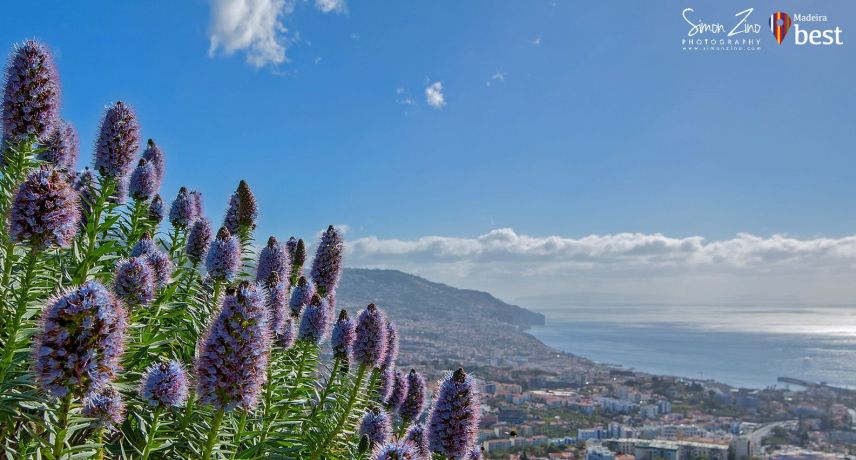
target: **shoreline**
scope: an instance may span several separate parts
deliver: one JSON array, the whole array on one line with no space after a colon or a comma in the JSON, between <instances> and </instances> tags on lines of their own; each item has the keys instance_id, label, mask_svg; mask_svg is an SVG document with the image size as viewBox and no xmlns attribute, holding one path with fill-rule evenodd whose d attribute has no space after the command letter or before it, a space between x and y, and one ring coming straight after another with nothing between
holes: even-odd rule
<instances>
[{"instance_id":1,"label":"shoreline","mask_svg":"<svg viewBox=\"0 0 856 460\"><path fill-rule=\"evenodd\" d=\"M650 375L665 376L687 380L711 382L733 388L760 390L771 388L790 388L797 383L779 381L780 377L843 389L854 389L856 385L823 377L824 373L836 377L838 372L844 373L838 360L831 360L826 356L813 360L808 356L799 356L799 353L832 354L842 351L838 349L826 350L815 344L815 335L778 334L761 332L755 333L739 331L702 331L698 329L679 328L667 323L640 326L606 322L556 320L548 317L544 325L527 328L524 332L551 349L587 360L599 367L624 370ZM756 356L758 345L773 342L774 353L767 351L767 356ZM834 342L839 338L818 336L823 340ZM774 363L786 362L790 365L777 368ZM755 346L742 348L747 343Z\"/></svg>"}]
</instances>

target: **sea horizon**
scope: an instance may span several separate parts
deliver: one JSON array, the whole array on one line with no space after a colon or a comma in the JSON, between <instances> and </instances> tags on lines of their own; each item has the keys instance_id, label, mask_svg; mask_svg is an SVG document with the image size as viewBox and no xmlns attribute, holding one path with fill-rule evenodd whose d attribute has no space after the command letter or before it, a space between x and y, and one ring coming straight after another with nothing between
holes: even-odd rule
<instances>
[{"instance_id":1,"label":"sea horizon","mask_svg":"<svg viewBox=\"0 0 856 460\"><path fill-rule=\"evenodd\" d=\"M600 363L614 365L647 373L697 379L710 379L733 386L749 388L783 387L790 386L777 381L778 377L791 377L811 382L851 388L856 386L856 306L809 307L793 306L772 308L768 306L750 307L743 305L679 307L674 305L616 306L597 305L539 309L546 317L546 325L533 327L529 332L547 345Z\"/></svg>"}]
</instances>

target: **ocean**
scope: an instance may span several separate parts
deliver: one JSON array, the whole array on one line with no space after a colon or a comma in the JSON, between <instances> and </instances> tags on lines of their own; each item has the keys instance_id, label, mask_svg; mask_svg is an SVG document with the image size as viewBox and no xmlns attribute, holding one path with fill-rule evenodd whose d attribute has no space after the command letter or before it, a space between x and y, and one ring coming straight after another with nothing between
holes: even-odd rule
<instances>
[{"instance_id":1,"label":"ocean","mask_svg":"<svg viewBox=\"0 0 856 460\"><path fill-rule=\"evenodd\" d=\"M787 385L776 382L779 375L815 382L826 382L831 385L856 388L856 306L793 307L715 306L645 306L571 306L540 309L547 317L547 325L533 328L530 332L549 346L600 362L614 364L644 372L693 378L712 379L735 386L754 388Z\"/></svg>"}]
</instances>

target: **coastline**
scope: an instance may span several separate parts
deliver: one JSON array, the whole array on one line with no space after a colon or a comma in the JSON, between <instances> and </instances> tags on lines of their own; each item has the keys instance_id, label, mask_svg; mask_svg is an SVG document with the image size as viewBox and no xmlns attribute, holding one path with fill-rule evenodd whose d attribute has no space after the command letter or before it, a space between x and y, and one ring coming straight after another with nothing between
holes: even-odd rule
<instances>
[{"instance_id":1,"label":"coastline","mask_svg":"<svg viewBox=\"0 0 856 460\"><path fill-rule=\"evenodd\" d=\"M856 367L853 359L852 339L804 334L778 334L759 332L705 330L672 323L621 324L613 322L555 320L548 316L545 326L530 327L526 332L552 349L590 360L597 366L627 370L640 373L714 382L734 388L758 389L791 386L778 381L779 377L793 378L815 383L824 382L840 388L856 388L847 378Z\"/></svg>"}]
</instances>

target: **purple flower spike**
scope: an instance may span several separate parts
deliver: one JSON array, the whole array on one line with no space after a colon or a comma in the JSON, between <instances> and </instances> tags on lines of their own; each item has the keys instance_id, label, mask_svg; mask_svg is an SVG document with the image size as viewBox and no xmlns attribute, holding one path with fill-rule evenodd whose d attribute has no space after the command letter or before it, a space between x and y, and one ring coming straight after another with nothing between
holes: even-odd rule
<instances>
[{"instance_id":1,"label":"purple flower spike","mask_svg":"<svg viewBox=\"0 0 856 460\"><path fill-rule=\"evenodd\" d=\"M331 344L334 356L346 361L350 361L352 347L356 337L355 328L355 323L349 318L346 310L341 310L338 319L333 328L331 336Z\"/></svg>"},{"instance_id":2,"label":"purple flower spike","mask_svg":"<svg viewBox=\"0 0 856 460\"><path fill-rule=\"evenodd\" d=\"M125 416L125 406L122 400L121 395L112 385L108 385L94 390L86 395L83 399L83 405L82 412L84 416L95 419L94 426L111 430L117 425L121 424L124 420Z\"/></svg>"},{"instance_id":3,"label":"purple flower spike","mask_svg":"<svg viewBox=\"0 0 856 460\"><path fill-rule=\"evenodd\" d=\"M398 413L402 419L409 422L417 419L424 409L426 397L426 384L424 378L412 368L407 377L407 392L404 400L398 408Z\"/></svg>"},{"instance_id":4,"label":"purple flower spike","mask_svg":"<svg viewBox=\"0 0 856 460\"><path fill-rule=\"evenodd\" d=\"M170 282L174 267L167 253L159 249L158 249L146 255L146 261L150 266L154 275L155 282L158 288L162 288Z\"/></svg>"},{"instance_id":5,"label":"purple flower spike","mask_svg":"<svg viewBox=\"0 0 856 460\"><path fill-rule=\"evenodd\" d=\"M480 403L478 391L473 379L465 373L463 369L459 369L453 373L448 374L439 384L436 396L428 422L430 449L434 452L452 458L463 458L476 446L480 413Z\"/></svg>"},{"instance_id":6,"label":"purple flower spike","mask_svg":"<svg viewBox=\"0 0 856 460\"><path fill-rule=\"evenodd\" d=\"M295 259L295 253L297 246L298 240L293 236L292 235L286 243L286 249L289 255L290 259L294 261Z\"/></svg>"},{"instance_id":7,"label":"purple flower spike","mask_svg":"<svg viewBox=\"0 0 856 460\"><path fill-rule=\"evenodd\" d=\"M79 198L76 192L56 169L49 165L42 165L39 169L29 175L19 187L13 202L9 218L10 236L16 242L28 241L34 247L45 249L54 246L65 248L71 246L78 229L80 217Z\"/></svg>"},{"instance_id":8,"label":"purple flower spike","mask_svg":"<svg viewBox=\"0 0 856 460\"><path fill-rule=\"evenodd\" d=\"M76 175L73 183L73 187L79 198L80 214L80 225L85 226L86 224L86 217L90 212L92 204L95 202L94 189L96 183L94 174L92 172L89 168L84 168L84 170Z\"/></svg>"},{"instance_id":9,"label":"purple flower spike","mask_svg":"<svg viewBox=\"0 0 856 460\"><path fill-rule=\"evenodd\" d=\"M312 266L311 273L312 280L321 296L325 296L334 292L338 283L342 268L342 258L344 247L343 241L337 230L331 224L326 231L321 237Z\"/></svg>"},{"instance_id":10,"label":"purple flower spike","mask_svg":"<svg viewBox=\"0 0 856 460\"><path fill-rule=\"evenodd\" d=\"M383 361L383 366L387 368L391 368L395 367L395 362L397 358L399 350L399 340L397 328L393 323L389 322L387 324L387 346L385 355Z\"/></svg>"},{"instance_id":11,"label":"purple flower spike","mask_svg":"<svg viewBox=\"0 0 856 460\"><path fill-rule=\"evenodd\" d=\"M206 268L210 277L215 280L228 281L234 280L240 268L241 259L240 261L241 253L240 244L236 238L232 236L226 227L221 227L217 234L216 238L209 248L206 259Z\"/></svg>"},{"instance_id":12,"label":"purple flower spike","mask_svg":"<svg viewBox=\"0 0 856 460\"><path fill-rule=\"evenodd\" d=\"M5 74L5 84L2 107L2 120L4 139L10 142L20 142L32 137L39 141L50 135L57 123L60 104L60 85L55 63L47 47L36 41L28 40L23 45L17 46L10 57Z\"/></svg>"},{"instance_id":13,"label":"purple flower spike","mask_svg":"<svg viewBox=\"0 0 856 460\"><path fill-rule=\"evenodd\" d=\"M135 245L132 249L131 254L132 257L139 257L146 256L155 252L159 250L156 244L149 233L145 232L141 237L141 238Z\"/></svg>"},{"instance_id":14,"label":"purple flower spike","mask_svg":"<svg viewBox=\"0 0 856 460\"><path fill-rule=\"evenodd\" d=\"M142 378L142 383L139 391L141 398L151 406L160 407L178 407L184 404L188 396L188 378L186 372L181 364L173 359L167 362L152 364L146 371Z\"/></svg>"},{"instance_id":15,"label":"purple flower spike","mask_svg":"<svg viewBox=\"0 0 856 460\"><path fill-rule=\"evenodd\" d=\"M280 279L276 272L271 272L264 285L267 292L266 303L269 314L271 329L276 340L279 340L284 331L286 324L286 320L290 318L288 312L288 284Z\"/></svg>"},{"instance_id":16,"label":"purple flower spike","mask_svg":"<svg viewBox=\"0 0 856 460\"><path fill-rule=\"evenodd\" d=\"M140 306L144 306L150 302L154 295L155 280L154 274L148 263L139 257L131 257L131 258L121 262L117 266L116 273L114 279L114 291L118 297L130 305Z\"/></svg>"},{"instance_id":17,"label":"purple flower spike","mask_svg":"<svg viewBox=\"0 0 856 460\"><path fill-rule=\"evenodd\" d=\"M391 368L388 368L381 371L379 384L377 388L377 394L379 402L386 403L389 399L395 386L395 370Z\"/></svg>"},{"instance_id":18,"label":"purple flower spike","mask_svg":"<svg viewBox=\"0 0 856 460\"><path fill-rule=\"evenodd\" d=\"M386 353L387 341L387 321L384 313L373 304L369 304L358 316L357 325L355 329L356 337L353 348L353 355L357 363L371 368L380 366L383 362Z\"/></svg>"},{"instance_id":19,"label":"purple flower spike","mask_svg":"<svg viewBox=\"0 0 856 460\"><path fill-rule=\"evenodd\" d=\"M416 458L421 460L425 459L426 460L430 459L430 450L428 441L423 425L413 425L407 432L405 436L405 440L413 445L417 455Z\"/></svg>"},{"instance_id":20,"label":"purple flower spike","mask_svg":"<svg viewBox=\"0 0 856 460\"><path fill-rule=\"evenodd\" d=\"M207 252L212 240L212 230L208 219L204 217L199 217L194 223L187 237L186 252L188 258L192 263L197 264L201 261Z\"/></svg>"},{"instance_id":21,"label":"purple flower spike","mask_svg":"<svg viewBox=\"0 0 856 460\"><path fill-rule=\"evenodd\" d=\"M164 204L162 199L159 195L155 195L150 204L148 212L148 218L156 225L160 224L165 217L165 213Z\"/></svg>"},{"instance_id":22,"label":"purple flower spike","mask_svg":"<svg viewBox=\"0 0 856 460\"><path fill-rule=\"evenodd\" d=\"M321 299L316 293L313 297L309 304L303 311L297 339L317 344L322 341L327 334L331 321L332 309L326 299Z\"/></svg>"},{"instance_id":23,"label":"purple flower spike","mask_svg":"<svg viewBox=\"0 0 856 460\"><path fill-rule=\"evenodd\" d=\"M262 249L258 259L256 282L264 282L272 272L276 272L279 279L286 280L289 276L291 266L290 257L285 248L281 246L275 237L271 236L268 241L266 247Z\"/></svg>"},{"instance_id":24,"label":"purple flower spike","mask_svg":"<svg viewBox=\"0 0 856 460\"><path fill-rule=\"evenodd\" d=\"M204 214L203 199L202 193L194 190L190 192L193 204L197 218L201 218Z\"/></svg>"},{"instance_id":25,"label":"purple flower spike","mask_svg":"<svg viewBox=\"0 0 856 460\"><path fill-rule=\"evenodd\" d=\"M291 262L290 276L289 280L292 285L294 285L298 282L299 278L303 276L303 267L306 257L305 245L302 239L298 240L292 236L286 244L286 248Z\"/></svg>"},{"instance_id":26,"label":"purple flower spike","mask_svg":"<svg viewBox=\"0 0 856 460\"><path fill-rule=\"evenodd\" d=\"M236 190L230 198L230 201L224 221L224 225L234 234L239 234L243 231L254 229L256 220L258 216L258 207L255 197L246 181L241 180Z\"/></svg>"},{"instance_id":27,"label":"purple flower spike","mask_svg":"<svg viewBox=\"0 0 856 460\"><path fill-rule=\"evenodd\" d=\"M38 159L51 163L58 169L64 171L73 171L79 155L79 144L77 132L71 124L60 120L44 142L44 150L38 155Z\"/></svg>"},{"instance_id":28,"label":"purple flower spike","mask_svg":"<svg viewBox=\"0 0 856 460\"><path fill-rule=\"evenodd\" d=\"M292 293L289 304L292 318L298 318L302 310L310 301L315 293L314 286L304 277L300 277Z\"/></svg>"},{"instance_id":29,"label":"purple flower spike","mask_svg":"<svg viewBox=\"0 0 856 460\"><path fill-rule=\"evenodd\" d=\"M271 342L271 333L264 301L264 295L247 282L242 282L236 291L231 288L227 291L219 314L209 328L199 347L197 365L198 395L202 404L212 404L215 408L230 410L239 407L249 411L257 406L259 396L265 382Z\"/></svg>"},{"instance_id":30,"label":"purple flower spike","mask_svg":"<svg viewBox=\"0 0 856 460\"><path fill-rule=\"evenodd\" d=\"M468 457L467 456L467 460L483 460L484 458L481 449L477 446L472 449Z\"/></svg>"},{"instance_id":31,"label":"purple flower spike","mask_svg":"<svg viewBox=\"0 0 856 460\"><path fill-rule=\"evenodd\" d=\"M408 394L408 384L409 382L407 376L400 370L395 370L394 375L392 389L388 399L385 401L392 409L397 410L400 408Z\"/></svg>"},{"instance_id":32,"label":"purple flower spike","mask_svg":"<svg viewBox=\"0 0 856 460\"><path fill-rule=\"evenodd\" d=\"M165 157L162 151L156 143L152 139L148 139L147 146L142 155L142 159L145 159L148 163L152 165L157 177L157 182L161 183L164 177L165 169Z\"/></svg>"},{"instance_id":33,"label":"purple flower spike","mask_svg":"<svg viewBox=\"0 0 856 460\"><path fill-rule=\"evenodd\" d=\"M94 167L103 176L115 179L119 182L124 182L131 170L139 147L139 127L136 115L132 109L124 103L120 101L107 108L102 121L96 147ZM123 194L119 194L120 199L125 196Z\"/></svg>"},{"instance_id":34,"label":"purple flower spike","mask_svg":"<svg viewBox=\"0 0 856 460\"><path fill-rule=\"evenodd\" d=\"M131 197L139 201L144 201L153 197L157 192L160 187L160 180L153 165L144 159L140 159L137 167L133 172L130 178L129 185L129 192Z\"/></svg>"},{"instance_id":35,"label":"purple flower spike","mask_svg":"<svg viewBox=\"0 0 856 460\"><path fill-rule=\"evenodd\" d=\"M376 447L371 456L372 460L422 460L424 457L419 456L412 444L408 442L390 442L383 445Z\"/></svg>"},{"instance_id":36,"label":"purple flower spike","mask_svg":"<svg viewBox=\"0 0 856 460\"><path fill-rule=\"evenodd\" d=\"M372 408L366 412L361 421L359 429L360 436L367 435L372 445L381 445L387 442L390 438L392 433L391 418L383 409L377 408Z\"/></svg>"},{"instance_id":37,"label":"purple flower spike","mask_svg":"<svg viewBox=\"0 0 856 460\"><path fill-rule=\"evenodd\" d=\"M170 209L169 218L173 226L177 228L187 228L198 218L197 211L198 208L196 199L191 194L186 187L181 187L177 196Z\"/></svg>"},{"instance_id":38,"label":"purple flower spike","mask_svg":"<svg viewBox=\"0 0 856 460\"><path fill-rule=\"evenodd\" d=\"M285 319L280 335L277 337L277 341L283 349L287 349L291 348L294 344L296 340L297 334L297 330L293 319L289 317Z\"/></svg>"},{"instance_id":39,"label":"purple flower spike","mask_svg":"<svg viewBox=\"0 0 856 460\"><path fill-rule=\"evenodd\" d=\"M36 380L40 387L53 398L58 398L70 393L81 396L114 380L119 368L119 360L123 351L127 322L126 311L106 287L95 281L88 281L78 288L48 302L42 314L40 331L35 340L33 356L35 360L35 370Z\"/></svg>"}]
</instances>

